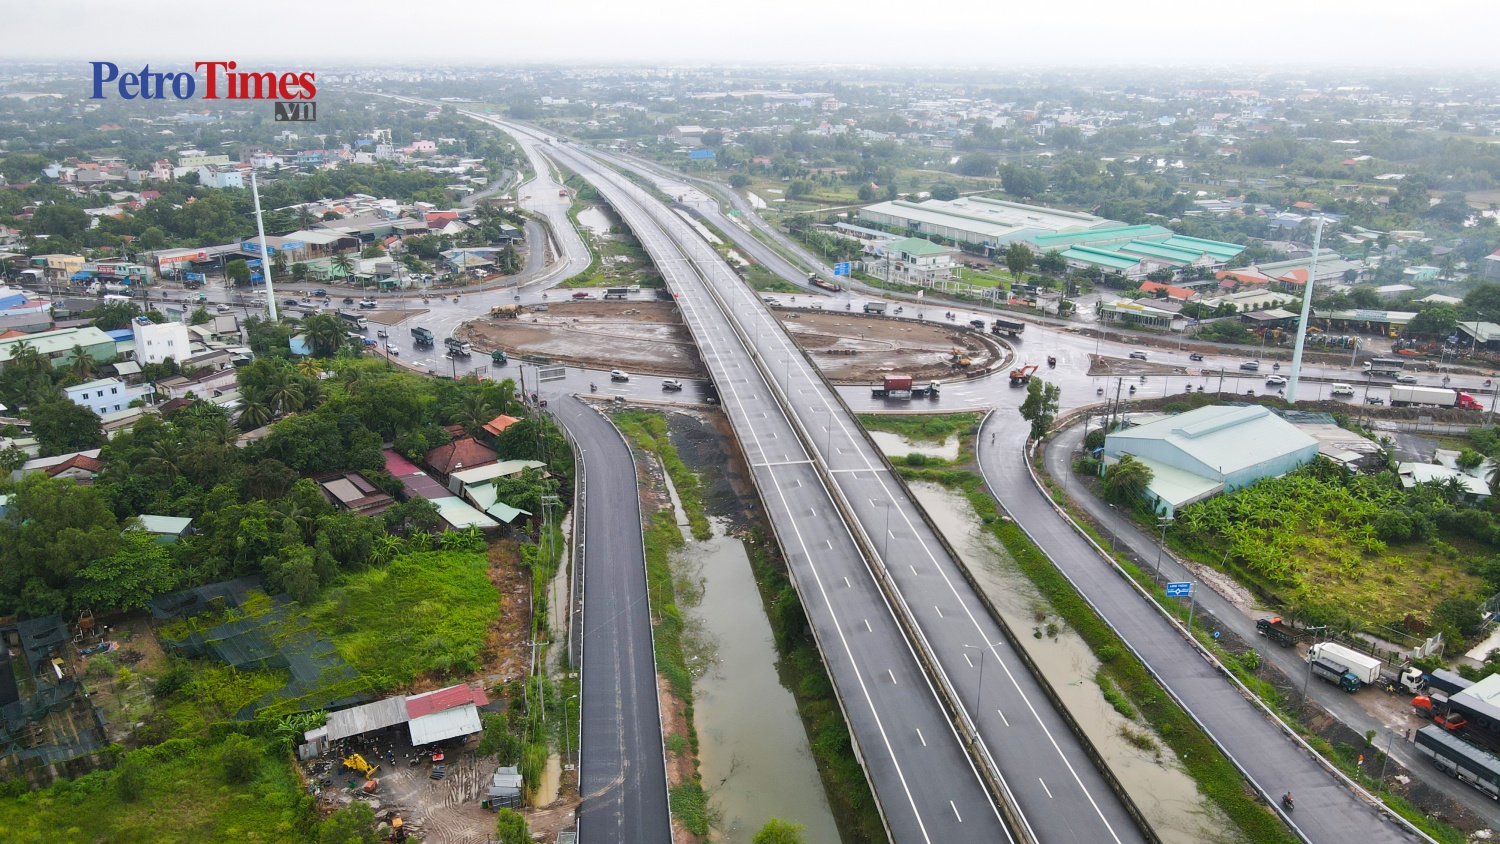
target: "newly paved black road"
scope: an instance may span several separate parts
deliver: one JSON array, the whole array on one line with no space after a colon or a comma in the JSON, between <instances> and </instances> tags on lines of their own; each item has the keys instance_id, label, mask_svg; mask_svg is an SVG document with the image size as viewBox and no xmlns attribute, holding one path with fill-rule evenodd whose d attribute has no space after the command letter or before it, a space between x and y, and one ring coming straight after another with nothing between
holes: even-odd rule
<instances>
[{"instance_id":1,"label":"newly paved black road","mask_svg":"<svg viewBox=\"0 0 1500 844\"><path fill-rule=\"evenodd\" d=\"M581 522L575 558L583 585L581 693L580 790L583 801L578 814L581 839L590 842L669 842L671 838L661 725L656 690L653 640L647 588L637 476L631 452L616 429L583 401L569 396L550 401L550 409L579 443L578 475L583 486Z\"/></svg>"}]
</instances>

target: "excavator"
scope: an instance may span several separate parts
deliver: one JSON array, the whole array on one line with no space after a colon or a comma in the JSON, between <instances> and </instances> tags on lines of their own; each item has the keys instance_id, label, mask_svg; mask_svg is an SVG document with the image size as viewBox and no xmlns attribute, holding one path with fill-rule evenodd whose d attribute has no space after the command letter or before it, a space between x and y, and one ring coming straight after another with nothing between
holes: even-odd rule
<instances>
[{"instance_id":1,"label":"excavator","mask_svg":"<svg viewBox=\"0 0 1500 844\"><path fill-rule=\"evenodd\" d=\"M370 764L361 754L354 753L342 760L344 767L348 769L362 774L368 779L373 779L376 772L379 766Z\"/></svg>"},{"instance_id":2,"label":"excavator","mask_svg":"<svg viewBox=\"0 0 1500 844\"><path fill-rule=\"evenodd\" d=\"M1010 372L1010 385L1013 387L1025 385L1030 381L1032 376L1038 369L1038 365L1032 365L1028 364L1014 369Z\"/></svg>"}]
</instances>

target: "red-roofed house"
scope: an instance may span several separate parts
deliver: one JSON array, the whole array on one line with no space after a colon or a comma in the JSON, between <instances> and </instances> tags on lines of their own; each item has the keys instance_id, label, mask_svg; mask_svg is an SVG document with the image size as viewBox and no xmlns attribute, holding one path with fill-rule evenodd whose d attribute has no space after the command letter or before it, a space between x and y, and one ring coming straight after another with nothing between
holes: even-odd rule
<instances>
[{"instance_id":1,"label":"red-roofed house","mask_svg":"<svg viewBox=\"0 0 1500 844\"><path fill-rule=\"evenodd\" d=\"M1139 289L1143 292L1154 296L1158 293L1164 291L1166 298L1182 301L1186 301L1195 295L1195 291L1187 288L1178 287L1158 282L1146 281L1141 284Z\"/></svg>"},{"instance_id":2,"label":"red-roofed house","mask_svg":"<svg viewBox=\"0 0 1500 844\"><path fill-rule=\"evenodd\" d=\"M1307 282L1309 274L1308 269L1298 268L1290 271L1274 280L1273 288L1287 292L1299 293L1303 290Z\"/></svg>"},{"instance_id":3,"label":"red-roofed house","mask_svg":"<svg viewBox=\"0 0 1500 844\"><path fill-rule=\"evenodd\" d=\"M424 463L445 481L452 472L487 465L498 462L497 452L472 437L464 437L431 450L424 457Z\"/></svg>"},{"instance_id":4,"label":"red-roofed house","mask_svg":"<svg viewBox=\"0 0 1500 844\"><path fill-rule=\"evenodd\" d=\"M517 418L502 414L491 420L483 426L483 430L490 434L493 437L497 437L504 431L521 420Z\"/></svg>"},{"instance_id":5,"label":"red-roofed house","mask_svg":"<svg viewBox=\"0 0 1500 844\"><path fill-rule=\"evenodd\" d=\"M428 693L407 697L405 705L409 720L408 725L413 745L427 744L479 732L482 727L478 713L478 707L488 705L488 699L482 690L464 685L460 685Z\"/></svg>"},{"instance_id":6,"label":"red-roofed house","mask_svg":"<svg viewBox=\"0 0 1500 844\"><path fill-rule=\"evenodd\" d=\"M440 211L435 210L424 213L424 219L429 229L441 229L445 227L450 223L457 221L458 217L458 212L453 210L448 210Z\"/></svg>"},{"instance_id":7,"label":"red-roofed house","mask_svg":"<svg viewBox=\"0 0 1500 844\"><path fill-rule=\"evenodd\" d=\"M1234 290L1242 285L1251 286L1267 285L1273 282L1271 278L1253 270L1220 270L1215 276L1220 282L1219 289L1228 290Z\"/></svg>"},{"instance_id":8,"label":"red-roofed house","mask_svg":"<svg viewBox=\"0 0 1500 844\"><path fill-rule=\"evenodd\" d=\"M406 706L408 716L413 719L469 704L483 706L489 704L484 690L466 685L458 685L431 692L407 697Z\"/></svg>"},{"instance_id":9,"label":"red-roofed house","mask_svg":"<svg viewBox=\"0 0 1500 844\"><path fill-rule=\"evenodd\" d=\"M1305 201L1300 201L1293 203L1292 207L1301 210L1317 210L1317 206L1313 203Z\"/></svg>"}]
</instances>

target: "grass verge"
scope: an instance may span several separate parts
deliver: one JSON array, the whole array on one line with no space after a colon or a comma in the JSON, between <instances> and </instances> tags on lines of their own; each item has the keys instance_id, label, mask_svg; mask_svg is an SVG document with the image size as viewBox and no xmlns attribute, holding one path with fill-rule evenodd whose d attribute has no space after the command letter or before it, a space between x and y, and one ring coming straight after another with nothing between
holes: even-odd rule
<instances>
[{"instance_id":1,"label":"grass verge","mask_svg":"<svg viewBox=\"0 0 1500 844\"><path fill-rule=\"evenodd\" d=\"M643 410L629 410L612 415L615 425L641 448L657 456L670 478L689 521L692 535L701 542L712 537L711 527L704 510L701 494L701 486L697 477L685 464L670 441L667 420L662 414Z\"/></svg>"},{"instance_id":2,"label":"grass verge","mask_svg":"<svg viewBox=\"0 0 1500 844\"><path fill-rule=\"evenodd\" d=\"M971 413L895 415L875 414L861 414L856 417L866 430L887 432L897 434L911 441L942 443L951 436L958 435L962 444L971 441L982 414L973 412Z\"/></svg>"}]
</instances>

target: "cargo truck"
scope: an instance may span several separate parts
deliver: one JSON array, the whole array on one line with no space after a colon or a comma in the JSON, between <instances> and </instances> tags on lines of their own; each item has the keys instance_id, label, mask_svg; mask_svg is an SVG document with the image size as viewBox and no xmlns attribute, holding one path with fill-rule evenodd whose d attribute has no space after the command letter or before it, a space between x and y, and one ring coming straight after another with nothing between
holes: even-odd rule
<instances>
[{"instance_id":1,"label":"cargo truck","mask_svg":"<svg viewBox=\"0 0 1500 844\"><path fill-rule=\"evenodd\" d=\"M1258 634L1265 636L1272 642L1282 647L1291 647L1306 634L1283 623L1281 617L1269 617L1257 620L1256 625Z\"/></svg>"},{"instance_id":2,"label":"cargo truck","mask_svg":"<svg viewBox=\"0 0 1500 844\"><path fill-rule=\"evenodd\" d=\"M607 288L603 297L606 300L626 300L629 292L628 288L619 287L621 288Z\"/></svg>"},{"instance_id":3,"label":"cargo truck","mask_svg":"<svg viewBox=\"0 0 1500 844\"><path fill-rule=\"evenodd\" d=\"M431 330L420 327L412 327L411 334L414 341L418 346L432 346L434 343L434 335Z\"/></svg>"},{"instance_id":4,"label":"cargo truck","mask_svg":"<svg viewBox=\"0 0 1500 844\"><path fill-rule=\"evenodd\" d=\"M343 311L339 311L337 315L348 328L356 331L363 332L367 330L367 324L365 319L361 316L357 314Z\"/></svg>"},{"instance_id":5,"label":"cargo truck","mask_svg":"<svg viewBox=\"0 0 1500 844\"><path fill-rule=\"evenodd\" d=\"M514 319L518 317L522 310L522 306L518 304L506 304L492 307L490 313L492 317L507 319Z\"/></svg>"},{"instance_id":6,"label":"cargo truck","mask_svg":"<svg viewBox=\"0 0 1500 844\"><path fill-rule=\"evenodd\" d=\"M1341 664L1362 684L1375 684L1380 680L1383 662L1379 659L1335 643L1323 642L1312 645L1309 649L1309 658L1314 660L1323 659Z\"/></svg>"},{"instance_id":7,"label":"cargo truck","mask_svg":"<svg viewBox=\"0 0 1500 844\"><path fill-rule=\"evenodd\" d=\"M447 349L447 354L459 357L469 357L472 350L469 343L454 337L449 337L445 339L445 345Z\"/></svg>"},{"instance_id":8,"label":"cargo truck","mask_svg":"<svg viewBox=\"0 0 1500 844\"><path fill-rule=\"evenodd\" d=\"M992 324L990 328L990 332L995 335L1006 334L1010 336L1017 336L1024 332L1025 327L1025 323L1018 320L1002 318L997 318Z\"/></svg>"},{"instance_id":9,"label":"cargo truck","mask_svg":"<svg viewBox=\"0 0 1500 844\"><path fill-rule=\"evenodd\" d=\"M883 386L875 388L871 391L874 397L896 400L909 400L912 396L912 388L913 380L911 376L903 375L888 375L884 377Z\"/></svg>"},{"instance_id":10,"label":"cargo truck","mask_svg":"<svg viewBox=\"0 0 1500 844\"><path fill-rule=\"evenodd\" d=\"M1471 395L1454 389L1416 386L1397 384L1390 387L1390 403L1392 407L1419 406L1432 406L1449 408L1453 407L1478 410L1483 409L1482 404Z\"/></svg>"},{"instance_id":11,"label":"cargo truck","mask_svg":"<svg viewBox=\"0 0 1500 844\"><path fill-rule=\"evenodd\" d=\"M866 314L873 314L884 315L887 311L887 303L883 302L870 302L863 305L863 312Z\"/></svg>"},{"instance_id":12,"label":"cargo truck","mask_svg":"<svg viewBox=\"0 0 1500 844\"><path fill-rule=\"evenodd\" d=\"M1349 671L1347 666L1325 658L1314 658L1310 663L1312 673L1322 679L1339 686L1349 693L1357 692L1361 685L1359 678Z\"/></svg>"},{"instance_id":13,"label":"cargo truck","mask_svg":"<svg viewBox=\"0 0 1500 844\"><path fill-rule=\"evenodd\" d=\"M838 285L824 279L814 273L810 273L808 281L814 285L822 289L838 293L841 289Z\"/></svg>"}]
</instances>

